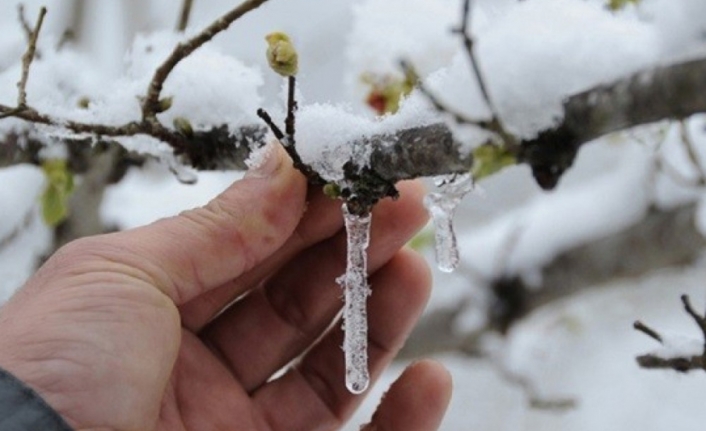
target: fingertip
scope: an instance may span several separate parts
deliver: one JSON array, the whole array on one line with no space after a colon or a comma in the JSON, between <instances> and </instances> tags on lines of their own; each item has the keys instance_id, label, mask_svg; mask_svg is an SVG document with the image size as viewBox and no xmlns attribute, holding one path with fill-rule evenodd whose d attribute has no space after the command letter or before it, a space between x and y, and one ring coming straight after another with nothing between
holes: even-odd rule
<instances>
[{"instance_id":1,"label":"fingertip","mask_svg":"<svg viewBox=\"0 0 706 431\"><path fill-rule=\"evenodd\" d=\"M413 363L404 371L412 376L408 379L418 380L427 390L428 398L437 403L437 408L445 411L450 401L453 388L453 377L447 368L441 363L435 360L429 359L423 359Z\"/></svg>"},{"instance_id":2,"label":"fingertip","mask_svg":"<svg viewBox=\"0 0 706 431\"><path fill-rule=\"evenodd\" d=\"M452 377L448 370L441 364L432 360L421 360L410 365L392 385L387 393L383 398L370 423L363 427L360 431L396 431L400 430L411 431L433 431L439 428L449 404L452 393Z\"/></svg>"},{"instance_id":3,"label":"fingertip","mask_svg":"<svg viewBox=\"0 0 706 431\"><path fill-rule=\"evenodd\" d=\"M415 215L418 215L419 219L418 223L425 224L429 217L428 213L423 204L423 200L427 193L426 187L424 185L420 180L406 180L397 184L397 187L400 194L400 199L410 204L415 210Z\"/></svg>"},{"instance_id":4,"label":"fingertip","mask_svg":"<svg viewBox=\"0 0 706 431\"><path fill-rule=\"evenodd\" d=\"M414 180L408 180L402 181L397 184L397 187L401 194L408 194L413 197L417 200L421 201L427 192L426 187L422 181L416 179Z\"/></svg>"}]
</instances>

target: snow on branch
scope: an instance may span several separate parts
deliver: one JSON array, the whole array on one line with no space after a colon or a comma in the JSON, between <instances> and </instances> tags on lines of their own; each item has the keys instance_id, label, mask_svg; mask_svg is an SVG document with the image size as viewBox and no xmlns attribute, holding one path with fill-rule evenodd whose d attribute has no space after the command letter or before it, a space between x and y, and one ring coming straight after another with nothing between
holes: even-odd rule
<instances>
[{"instance_id":1,"label":"snow on branch","mask_svg":"<svg viewBox=\"0 0 706 431\"><path fill-rule=\"evenodd\" d=\"M535 137L523 139L512 148L518 161L529 165L538 183L545 189L553 188L563 174L572 164L581 145L609 133L661 120L682 119L706 110L706 58L655 68L568 97L563 105L564 117L556 126L538 132ZM162 105L160 97L163 84L177 64L244 14L262 4L267 0L248 0L221 17L193 38L178 45L164 62L155 71L142 104L140 120L114 126L55 118L26 105L14 107L0 105L0 118L15 117L32 123L51 126L81 135L93 136L103 140L136 135L147 135L169 144L180 162L200 170L243 169L251 149L262 144L268 134L265 127L255 124L231 130L222 125L214 125L208 130L192 132L164 127L156 118ZM370 159L355 164L369 168L368 175L392 184L402 179L467 172L472 168L473 157L459 150L464 146L455 140L448 126L442 122L407 128L375 136L362 136L352 139L351 145L369 146ZM28 158L5 151L0 155L0 167ZM360 170L350 169L351 174L360 175Z\"/></svg>"},{"instance_id":2,"label":"snow on branch","mask_svg":"<svg viewBox=\"0 0 706 431\"><path fill-rule=\"evenodd\" d=\"M454 323L470 308L470 303L463 302L437 310L422 319L413 332L400 354L407 358L429 355L449 351L459 351L471 356L483 355L483 336L492 332L505 333L532 312L588 289L600 289L613 279L640 277L649 272L694 262L702 253L706 240L698 231L695 222L697 207L693 203L670 209L652 209L636 224L623 230L565 251L541 269L541 286L527 286L519 276L505 275L489 282L493 295L486 305L486 324L469 331L461 331ZM470 268L460 267L461 271L471 272ZM697 349L694 354L701 355L701 350Z\"/></svg>"},{"instance_id":3,"label":"snow on branch","mask_svg":"<svg viewBox=\"0 0 706 431\"><path fill-rule=\"evenodd\" d=\"M18 102L16 107L0 105L0 119L11 117L18 118L32 123L58 127L79 134L90 134L99 138L108 137L120 137L140 135L147 135L169 144L177 155L185 154L189 142L202 137L202 135L191 136L187 133L166 128L157 118L157 114L163 111L165 104L160 98L164 83L176 66L195 51L244 15L262 5L268 0L246 0L238 6L219 18L191 39L177 45L172 52L155 71L147 90L141 106L142 119L117 126L87 123L63 119L53 118L27 105L26 100L26 85L30 70L31 63L35 55L37 38L47 9L42 7L35 29L31 32L27 50L22 60L22 75L18 85ZM238 132L236 139L232 140L231 145L239 142L237 138L243 136ZM200 157L189 157L188 161L198 160ZM242 159L235 166L244 166ZM214 133L210 131L206 135Z\"/></svg>"},{"instance_id":4,"label":"snow on branch","mask_svg":"<svg viewBox=\"0 0 706 431\"><path fill-rule=\"evenodd\" d=\"M688 295L682 295L681 299L685 312L694 320L703 334L700 339L674 335L661 334L640 321L634 323L634 328L660 343L660 349L636 358L638 363L642 368L651 369L670 369L684 373L694 370L706 370L706 315L697 312L693 307Z\"/></svg>"},{"instance_id":5,"label":"snow on branch","mask_svg":"<svg viewBox=\"0 0 706 431\"><path fill-rule=\"evenodd\" d=\"M570 167L580 146L606 134L657 121L683 119L697 113L706 112L706 82L703 78L706 74L706 59L699 59L640 72L610 84L599 86L570 97L564 103L564 120L554 128L542 131L536 137L522 142L518 160L530 165L537 180L544 188L552 188L563 172Z\"/></svg>"}]
</instances>

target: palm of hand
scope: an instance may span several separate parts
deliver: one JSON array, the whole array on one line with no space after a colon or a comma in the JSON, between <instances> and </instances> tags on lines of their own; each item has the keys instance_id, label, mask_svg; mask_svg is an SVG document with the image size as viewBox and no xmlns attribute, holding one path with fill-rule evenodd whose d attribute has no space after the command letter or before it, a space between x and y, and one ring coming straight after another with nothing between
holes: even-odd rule
<instances>
[{"instance_id":1,"label":"palm of hand","mask_svg":"<svg viewBox=\"0 0 706 431\"><path fill-rule=\"evenodd\" d=\"M345 243L337 204L319 195L312 197L303 218L305 184L289 166L281 166L266 178L253 176L230 189L206 207L136 230L79 241L57 253L0 313L0 351L18 352L13 356L0 356L0 364L32 386L77 429L252 430L336 429L349 417L361 399L348 393L344 387L340 324L321 337L340 308L340 294L333 281L343 270ZM371 375L376 376L390 362L421 311L428 295L429 275L421 260L410 252L397 251L425 221L418 187L407 185L399 202L380 204L375 215L369 257L374 293L369 302ZM437 366L425 362L403 374L377 412L375 423L389 429L435 429L448 399L449 377ZM43 316L29 335L22 316ZM273 374L299 356L298 362L280 377L269 381ZM242 298L221 314L222 308L238 297ZM402 407L407 411L403 417L394 414Z\"/></svg>"}]
</instances>

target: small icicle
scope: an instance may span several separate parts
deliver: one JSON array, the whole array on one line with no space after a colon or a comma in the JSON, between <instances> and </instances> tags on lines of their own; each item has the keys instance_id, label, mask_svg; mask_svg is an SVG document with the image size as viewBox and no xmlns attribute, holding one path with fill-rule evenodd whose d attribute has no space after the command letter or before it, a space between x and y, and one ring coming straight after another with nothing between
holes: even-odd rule
<instances>
[{"instance_id":1,"label":"small icicle","mask_svg":"<svg viewBox=\"0 0 706 431\"><path fill-rule=\"evenodd\" d=\"M471 174L453 175L441 177L436 180L439 191L428 194L423 202L429 211L433 221L435 230L435 246L437 265L440 270L446 272L453 272L459 263L459 255L456 238L452 222L453 216L458 205L464 196L473 189L473 180Z\"/></svg>"},{"instance_id":2,"label":"small icicle","mask_svg":"<svg viewBox=\"0 0 706 431\"><path fill-rule=\"evenodd\" d=\"M366 302L371 292L367 282L367 256L366 252L369 242L371 217L370 213L360 216L349 212L346 203L342 207L347 235L347 262L346 273L335 280L344 290L345 303L343 315L344 321L344 342L343 346L345 357L345 380L346 386L351 393L358 394L366 390L369 384L369 375L367 359L367 342L368 336Z\"/></svg>"}]
</instances>

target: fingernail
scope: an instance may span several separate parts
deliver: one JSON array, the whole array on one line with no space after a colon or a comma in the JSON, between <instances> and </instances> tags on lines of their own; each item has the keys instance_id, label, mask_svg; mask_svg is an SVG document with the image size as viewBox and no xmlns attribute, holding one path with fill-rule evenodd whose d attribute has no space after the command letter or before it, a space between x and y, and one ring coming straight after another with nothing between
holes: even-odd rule
<instances>
[{"instance_id":1,"label":"fingernail","mask_svg":"<svg viewBox=\"0 0 706 431\"><path fill-rule=\"evenodd\" d=\"M264 146L253 151L252 152L246 162L249 168L246 177L257 177L264 178L273 176L278 169L281 163L281 151L276 143L270 142Z\"/></svg>"}]
</instances>

